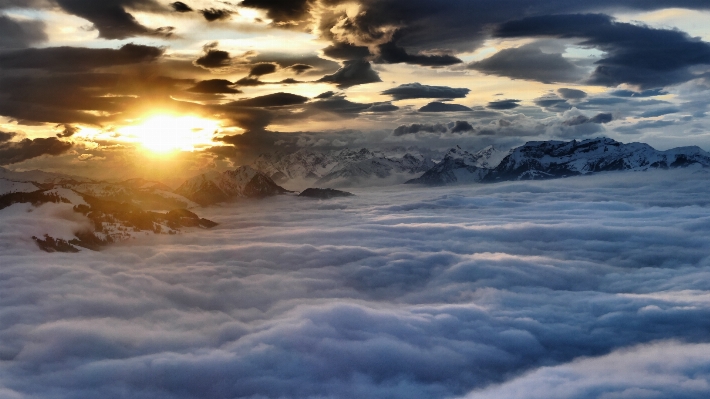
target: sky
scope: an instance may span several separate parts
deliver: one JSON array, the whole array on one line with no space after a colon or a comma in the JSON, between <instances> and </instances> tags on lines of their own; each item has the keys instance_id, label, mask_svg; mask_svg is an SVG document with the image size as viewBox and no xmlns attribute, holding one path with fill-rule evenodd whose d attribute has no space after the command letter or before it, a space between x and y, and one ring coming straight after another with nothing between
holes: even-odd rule
<instances>
[{"instance_id":1,"label":"sky","mask_svg":"<svg viewBox=\"0 0 710 399\"><path fill-rule=\"evenodd\" d=\"M613 173L550 180L432 188L405 186L353 190L357 196L326 201L284 196L199 209L199 215L221 223L216 228L187 230L180 235L152 235L94 252L42 253L28 237L49 232L55 237L71 237L76 228L90 224L87 218L71 211L73 204L15 204L0 211L0 397L11 399L57 399L388 398L392 399L505 398L595 399L706 398L710 390L710 294L710 187L707 173L681 170Z\"/></svg>"},{"instance_id":2,"label":"sky","mask_svg":"<svg viewBox=\"0 0 710 399\"><path fill-rule=\"evenodd\" d=\"M710 148L708 107L710 90L710 3L704 0L454 0L445 2L430 0L246 0L239 2L200 0L177 2L149 0L0 0L0 166L16 170L40 169L98 178L191 176L208 169L222 170L250 163L259 154L278 150L362 148L422 148L442 152L458 144L473 151L491 143L508 148L530 140L571 139L606 136L625 142L642 141L661 149L690 145Z\"/></svg>"}]
</instances>

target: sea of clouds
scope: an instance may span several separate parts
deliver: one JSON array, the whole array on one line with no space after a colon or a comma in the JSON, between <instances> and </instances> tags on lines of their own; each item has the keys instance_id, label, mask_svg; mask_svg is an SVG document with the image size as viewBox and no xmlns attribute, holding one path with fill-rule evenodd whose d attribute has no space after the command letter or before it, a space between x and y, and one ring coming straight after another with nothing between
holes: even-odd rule
<instances>
[{"instance_id":1,"label":"sea of clouds","mask_svg":"<svg viewBox=\"0 0 710 399\"><path fill-rule=\"evenodd\" d=\"M246 201L201 210L199 215L222 223L213 230L196 230L177 236L148 236L98 252L46 255L25 235L41 230L41 224L78 227L84 224L53 203L36 209L17 205L0 211L0 398L144 399L191 398L581 398L707 398L710 391L710 174L690 171L615 173L558 180L435 188L398 187L354 190L356 197L323 201L286 196L259 201Z\"/></svg>"}]
</instances>

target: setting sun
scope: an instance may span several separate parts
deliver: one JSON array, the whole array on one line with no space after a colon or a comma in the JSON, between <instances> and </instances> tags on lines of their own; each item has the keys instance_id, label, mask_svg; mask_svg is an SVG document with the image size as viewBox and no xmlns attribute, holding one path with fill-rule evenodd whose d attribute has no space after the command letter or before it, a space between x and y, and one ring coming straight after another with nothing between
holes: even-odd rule
<instances>
[{"instance_id":1,"label":"setting sun","mask_svg":"<svg viewBox=\"0 0 710 399\"><path fill-rule=\"evenodd\" d=\"M162 153L173 151L193 151L206 146L213 146L212 138L215 131L220 127L218 122L193 116L156 115L148 118L140 124L124 127L118 130L126 141L137 143L151 152Z\"/></svg>"}]
</instances>

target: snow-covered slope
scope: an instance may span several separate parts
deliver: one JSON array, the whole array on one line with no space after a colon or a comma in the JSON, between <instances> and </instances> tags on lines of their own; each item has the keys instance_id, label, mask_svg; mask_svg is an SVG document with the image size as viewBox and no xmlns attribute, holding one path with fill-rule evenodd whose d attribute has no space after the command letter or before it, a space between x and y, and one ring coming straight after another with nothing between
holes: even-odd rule
<instances>
[{"instance_id":1,"label":"snow-covered slope","mask_svg":"<svg viewBox=\"0 0 710 399\"><path fill-rule=\"evenodd\" d=\"M0 167L0 179L4 179L21 182L35 182L41 184L59 184L65 182L90 182L91 180L86 178L42 171L40 170L25 171L19 172Z\"/></svg>"},{"instance_id":2,"label":"snow-covered slope","mask_svg":"<svg viewBox=\"0 0 710 399\"><path fill-rule=\"evenodd\" d=\"M256 198L281 194L288 191L277 185L271 178L249 166L243 166L233 171L227 171L222 173L214 171L199 175L185 182L174 192L202 205L206 205L226 201L233 198L245 197Z\"/></svg>"},{"instance_id":3,"label":"snow-covered slope","mask_svg":"<svg viewBox=\"0 0 710 399\"><path fill-rule=\"evenodd\" d=\"M605 171L619 171L623 170L640 171L651 169L662 169L691 166L706 167L710 166L710 154L697 147L682 147L664 151L659 151L644 143L621 143L609 138L599 138L580 141L573 140L569 142L555 141L543 141L529 142L515 149L489 174L484 177L483 181L523 180L540 179L580 175Z\"/></svg>"},{"instance_id":4,"label":"snow-covered slope","mask_svg":"<svg viewBox=\"0 0 710 399\"><path fill-rule=\"evenodd\" d=\"M359 150L352 150L348 149L318 152L310 149L302 149L292 153L279 153L263 154L254 162L253 166L287 188L300 189L315 184L322 186L341 187L364 185L379 185L385 183L400 183L410 178L417 173L421 173L431 168L434 164L431 160L416 153L397 154L371 150L364 148Z\"/></svg>"},{"instance_id":5,"label":"snow-covered slope","mask_svg":"<svg viewBox=\"0 0 710 399\"><path fill-rule=\"evenodd\" d=\"M6 179L0 178L0 195L1 195L13 192L30 192L38 190L39 188L38 186L30 182L19 182Z\"/></svg>"},{"instance_id":6,"label":"snow-covered slope","mask_svg":"<svg viewBox=\"0 0 710 399\"><path fill-rule=\"evenodd\" d=\"M67 188L57 186L51 189L37 189L30 191L13 191L0 195L0 222L13 226L28 241L34 240L40 249L49 252L77 252L82 248L96 250L113 243L156 234L177 234L184 228L200 227L205 228L215 227L216 223L199 217L186 209L176 209L166 212L154 212L144 210L132 203L97 198L87 194L82 194Z\"/></svg>"},{"instance_id":7,"label":"snow-covered slope","mask_svg":"<svg viewBox=\"0 0 710 399\"><path fill-rule=\"evenodd\" d=\"M406 184L416 184L439 185L457 183L464 183L481 181L492 169L496 167L509 152L500 150L492 146L489 146L475 153L469 153L458 146L453 148L447 153L442 161L424 173L421 177L407 181Z\"/></svg>"}]
</instances>

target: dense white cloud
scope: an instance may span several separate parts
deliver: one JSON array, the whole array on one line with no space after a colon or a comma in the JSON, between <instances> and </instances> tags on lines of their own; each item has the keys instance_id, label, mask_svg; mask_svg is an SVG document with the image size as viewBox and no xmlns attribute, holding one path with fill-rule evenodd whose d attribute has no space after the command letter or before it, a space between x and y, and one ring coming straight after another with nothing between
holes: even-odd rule
<instances>
[{"instance_id":1,"label":"dense white cloud","mask_svg":"<svg viewBox=\"0 0 710 399\"><path fill-rule=\"evenodd\" d=\"M28 238L5 227L10 219L25 217L13 207L0 210L0 397L37 398L305 398L381 398L507 397L510 392L546 393L552 398L647 397L650 391L669 392L675 380L688 385L686 397L707 396L707 343L710 324L710 197L707 173L684 170L667 172L615 173L550 181L520 182L427 189L396 187L354 191L356 197L322 201L287 196L258 201L246 201L202 210L199 215L222 223L214 230L196 230L180 236L149 236L96 253L44 254ZM630 377L626 384L601 384L608 369ZM38 211L49 226L62 217L50 203ZM570 390L560 393L555 378L569 385Z\"/></svg>"}]
</instances>

